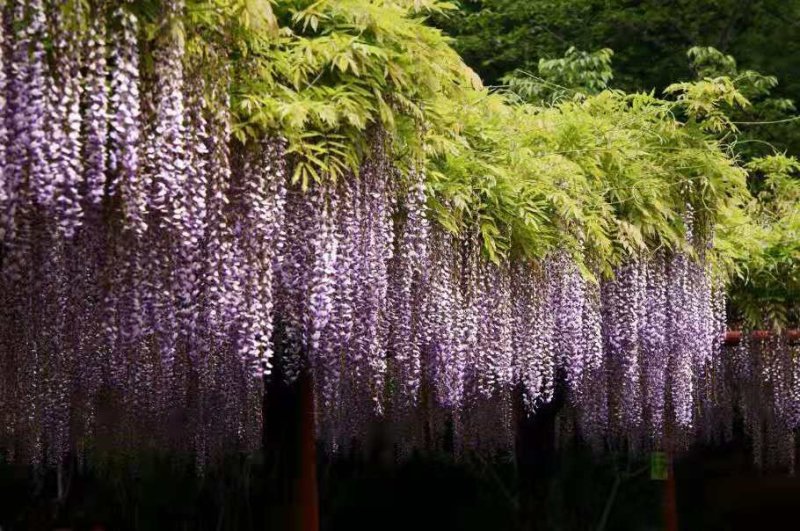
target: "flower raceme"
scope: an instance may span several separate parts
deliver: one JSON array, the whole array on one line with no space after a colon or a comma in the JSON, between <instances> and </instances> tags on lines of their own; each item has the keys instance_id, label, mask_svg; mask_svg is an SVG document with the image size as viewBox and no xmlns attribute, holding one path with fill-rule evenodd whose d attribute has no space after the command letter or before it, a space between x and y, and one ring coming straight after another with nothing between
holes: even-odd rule
<instances>
[{"instance_id":1,"label":"flower raceme","mask_svg":"<svg viewBox=\"0 0 800 531\"><path fill-rule=\"evenodd\" d=\"M243 142L234 135L228 65L209 60L215 76L199 76L182 39L172 35L152 43L153 69L143 62L138 18L128 9L105 12L86 28L38 0L7 5L13 24L2 26L0 193L0 446L19 461L56 462L68 453L104 447L125 450L160 448L195 454L199 461L227 452L255 450L261 441L264 376L294 380L305 370L314 376L319 437L334 450L364 436L369 422L382 418L394 424L399 448L422 440L406 436L424 422L453 435L457 449L492 448L509 444L514 407L528 414L556 398L575 415L579 435L596 447L622 442L631 448L660 446L711 433L730 419L722 415L735 403L759 414L748 421L790 427L800 422L799 369L785 344L769 346L762 362L721 356L725 293L701 253L691 257L684 249L632 252L611 278L586 276L568 249L560 249L536 262L513 254L491 261L484 252L479 230L451 231L432 221L424 165L396 165L387 135L375 130L367 136L367 154L356 172L298 187L289 176L294 159L279 136ZM770 387L772 402L755 404L723 378L728 375ZM167 0L162 7L168 20L184 10L180 0ZM44 42L58 52L49 57Z\"/></svg>"}]
</instances>

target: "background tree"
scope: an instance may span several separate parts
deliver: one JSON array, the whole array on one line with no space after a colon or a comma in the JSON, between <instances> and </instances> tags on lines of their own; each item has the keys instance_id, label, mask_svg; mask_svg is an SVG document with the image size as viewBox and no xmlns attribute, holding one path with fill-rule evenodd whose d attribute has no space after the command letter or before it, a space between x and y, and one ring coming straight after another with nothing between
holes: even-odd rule
<instances>
[{"instance_id":1,"label":"background tree","mask_svg":"<svg viewBox=\"0 0 800 531\"><path fill-rule=\"evenodd\" d=\"M488 84L499 84L504 76L516 70L537 72L540 59L560 58L572 47L582 50L610 49L614 51L614 87L627 91L654 90L658 93L676 80L691 78L696 72L686 59L686 50L694 46L711 47L738 59L740 67L768 74L779 73L781 84L770 88L774 98L800 99L800 64L796 61L800 48L800 1L762 0L640 0L577 0L566 2L555 0L463 0L460 11L438 18L438 24L455 38L455 47ZM769 141L780 151L787 150L792 154L800 153L800 123L770 124ZM775 120L775 116L764 116L760 119Z\"/></svg>"}]
</instances>

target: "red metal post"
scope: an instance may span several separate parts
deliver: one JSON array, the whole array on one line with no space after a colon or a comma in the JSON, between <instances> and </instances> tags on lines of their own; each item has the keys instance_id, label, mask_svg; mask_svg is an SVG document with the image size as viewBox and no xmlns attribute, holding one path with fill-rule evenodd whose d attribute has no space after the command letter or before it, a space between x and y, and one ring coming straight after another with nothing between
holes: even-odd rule
<instances>
[{"instance_id":1,"label":"red metal post","mask_svg":"<svg viewBox=\"0 0 800 531\"><path fill-rule=\"evenodd\" d=\"M751 338L758 340L765 340L769 338L772 334L771 331L767 330L754 330L751 334Z\"/></svg>"},{"instance_id":2,"label":"red metal post","mask_svg":"<svg viewBox=\"0 0 800 531\"><path fill-rule=\"evenodd\" d=\"M741 340L742 336L742 332L739 330L728 330L725 335L724 342L727 345L737 345Z\"/></svg>"},{"instance_id":3,"label":"red metal post","mask_svg":"<svg viewBox=\"0 0 800 531\"><path fill-rule=\"evenodd\" d=\"M724 342L726 345L733 346L738 345L741 341L744 333L740 330L729 330L725 333ZM762 340L768 339L773 333L771 330L755 330L750 333L750 335L753 339ZM787 339L790 343L797 343L800 339L800 330L795 329L785 331Z\"/></svg>"}]
</instances>

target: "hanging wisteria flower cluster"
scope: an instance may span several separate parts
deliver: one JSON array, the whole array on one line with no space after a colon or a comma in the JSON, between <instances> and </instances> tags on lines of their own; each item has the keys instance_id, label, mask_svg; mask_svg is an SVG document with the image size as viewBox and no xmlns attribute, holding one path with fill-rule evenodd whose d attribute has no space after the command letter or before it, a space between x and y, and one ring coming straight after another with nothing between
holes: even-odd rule
<instances>
[{"instance_id":1,"label":"hanging wisteria flower cluster","mask_svg":"<svg viewBox=\"0 0 800 531\"><path fill-rule=\"evenodd\" d=\"M2 373L0 388L3 446L15 458L32 461L57 460L67 452L89 447L187 449L202 456L223 450L255 449L261 441L262 377L270 368L274 270L286 197L283 146L277 139L242 145L231 140L227 73L221 65L213 87L185 66L183 42L172 33L156 42L156 70L146 77L140 64L138 20L125 8L94 13L87 29L59 8L38 0L12 3L10 25L3 24L3 115L0 211L2 215L0 354ZM164 19L171 22L184 8L179 0L164 3Z\"/></svg>"},{"instance_id":2,"label":"hanging wisteria flower cluster","mask_svg":"<svg viewBox=\"0 0 800 531\"><path fill-rule=\"evenodd\" d=\"M574 411L578 433L597 448L611 443L633 449L676 444L696 432L711 433L734 404L740 402L755 440L764 421L796 427L800 420L798 355L759 345L760 356L722 359L720 346L725 324L723 294L703 260L675 250L630 256L611 279L588 280L566 248L537 263L518 258L494 263L484 256L477 233L452 234L428 220L425 174L420 167L403 174L392 164L383 133L371 131L370 153L357 174L300 188L289 184L284 143L276 138L243 144L233 139L228 64L207 64L211 77L186 64L183 40L171 31L155 42L153 69L141 63L139 21L125 8L93 13L88 27L43 0L19 1L9 3L0 36L0 383L0 445L14 460L56 462L67 453L92 449L162 449L193 452L200 459L226 451L253 450L261 444L264 377L273 372L291 383L305 370L314 378L319 437L334 451L364 437L374 420L387 419L402 451L448 436L456 450L505 448L511 444L513 421L558 398ZM181 0L162 1L164 22L176 24L184 8ZM743 379L770 387L770 404L755 388L738 385Z\"/></svg>"},{"instance_id":3,"label":"hanging wisteria flower cluster","mask_svg":"<svg viewBox=\"0 0 800 531\"><path fill-rule=\"evenodd\" d=\"M727 348L726 355L719 359L717 368L714 372L717 376L710 389L714 399L703 402L701 410L701 420L697 427L697 437L708 443L723 443L733 441L737 434L746 434L751 446L753 462L756 467L778 469L794 473L796 469L796 431L800 426L800 346L785 333L768 335L762 331L754 333L745 333L738 345Z\"/></svg>"},{"instance_id":4,"label":"hanging wisteria flower cluster","mask_svg":"<svg viewBox=\"0 0 800 531\"><path fill-rule=\"evenodd\" d=\"M388 418L401 445L419 445L424 438L409 424L423 423L428 433L450 431L457 449L509 446L516 401L520 403L528 415L560 393L579 414L580 435L598 446L614 440L634 449L667 445L667 430L680 442L693 429L700 401L710 395L708 376L718 362L724 321L722 295L703 264L677 251L632 259L617 269L614 279L597 282L586 280L569 253L559 252L539 266L520 260L495 265L483 256L476 237L454 235L427 222L421 175L414 173L409 186L394 194L393 187L399 180L379 149L358 175L340 183L316 186L307 193L291 191L287 200L278 274L277 305L283 373L290 380L308 368L316 381L319 433L334 449L362 438L373 420ZM428 411L427 419L413 413L420 408Z\"/></svg>"}]
</instances>

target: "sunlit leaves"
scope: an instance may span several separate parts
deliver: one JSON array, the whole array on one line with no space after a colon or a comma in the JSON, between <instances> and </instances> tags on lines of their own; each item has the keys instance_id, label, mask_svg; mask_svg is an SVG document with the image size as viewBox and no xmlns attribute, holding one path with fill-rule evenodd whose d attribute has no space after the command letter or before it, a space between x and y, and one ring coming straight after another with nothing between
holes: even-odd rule
<instances>
[{"instance_id":1,"label":"sunlit leaves","mask_svg":"<svg viewBox=\"0 0 800 531\"><path fill-rule=\"evenodd\" d=\"M375 126L387 131L399 167L406 168L415 160L425 165L433 217L451 232L479 231L486 254L495 260L517 253L530 257L543 257L557 247L582 248L586 260L606 274L627 255L647 247L684 245L680 214L687 201L696 206L704 223L711 224L725 203L738 201L742 191L741 172L707 133L734 126L726 118L724 105L744 103L727 78L674 87L678 104L646 94L627 95L605 89L611 77L611 50L586 53L571 49L564 58L542 61L540 71L552 86L567 86L583 92L581 98L560 98L558 106L517 105L504 95L489 93L449 46L448 40L419 17L451 7L433 0L394 2L362 0L277 1L271 10L279 26L264 47L263 34L242 23L235 33L248 53L234 61L233 103L239 118L233 132L242 139L276 129L287 139L293 160L293 179L307 188L308 183L339 179L346 171L357 170L365 152L359 141Z\"/></svg>"},{"instance_id":2,"label":"sunlit leaves","mask_svg":"<svg viewBox=\"0 0 800 531\"><path fill-rule=\"evenodd\" d=\"M733 283L732 292L737 308L746 322L755 327L784 328L787 324L796 322L799 317L797 303L800 298L800 211L797 206L800 199L800 165L796 159L782 155L774 155L751 160L747 165L752 177L751 181L757 200L750 203L747 211L739 215L738 219L732 217L721 230L734 233L738 244L732 255L735 263L740 265L742 272Z\"/></svg>"},{"instance_id":3,"label":"sunlit leaves","mask_svg":"<svg viewBox=\"0 0 800 531\"><path fill-rule=\"evenodd\" d=\"M723 105L730 107L746 107L750 105L750 101L737 89L733 81L727 77L722 76L711 78L705 78L696 82L685 82L672 84L664 90L666 94L675 95L678 103L691 120L698 122L708 131L714 133L720 133L726 131L737 131L736 127L729 117Z\"/></svg>"},{"instance_id":4,"label":"sunlit leaves","mask_svg":"<svg viewBox=\"0 0 800 531\"><path fill-rule=\"evenodd\" d=\"M605 48L590 53L570 47L563 57L551 59L540 58L538 65L538 76L520 69L501 78L508 90L525 101L534 103L539 102L547 102L554 103L565 99L582 97L587 94L595 94L608 88L610 81L614 78L611 64L613 53L612 49Z\"/></svg>"}]
</instances>

